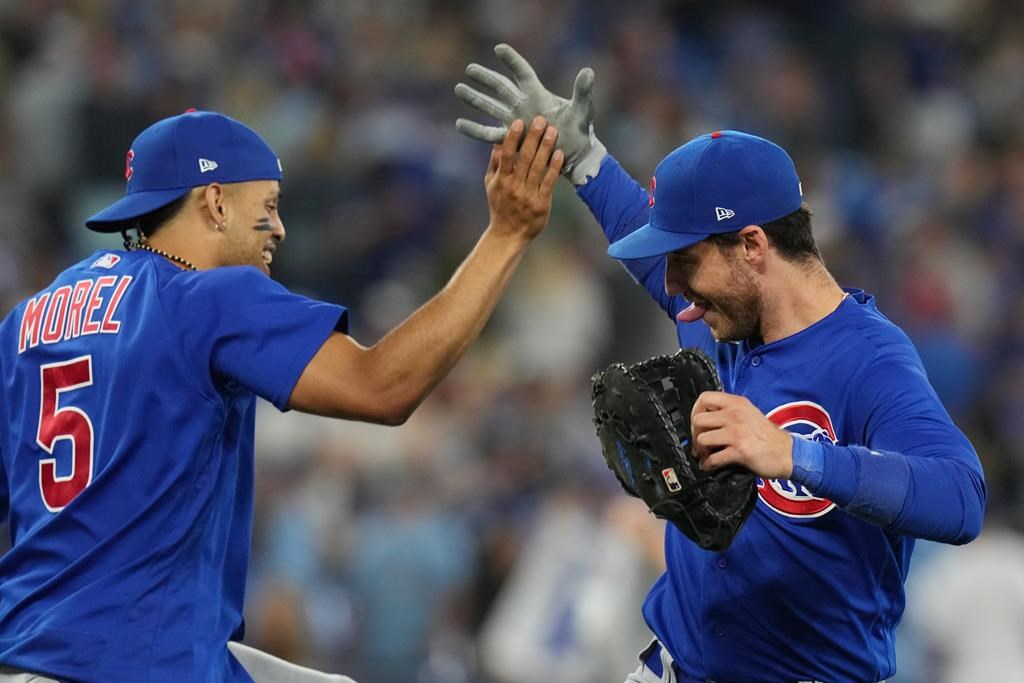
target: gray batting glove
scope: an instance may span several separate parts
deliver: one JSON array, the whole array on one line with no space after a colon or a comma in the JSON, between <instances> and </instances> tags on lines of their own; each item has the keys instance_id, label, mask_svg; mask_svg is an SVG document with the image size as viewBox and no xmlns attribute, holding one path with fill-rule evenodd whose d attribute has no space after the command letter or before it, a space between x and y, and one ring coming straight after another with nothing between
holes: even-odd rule
<instances>
[{"instance_id":1,"label":"gray batting glove","mask_svg":"<svg viewBox=\"0 0 1024 683\"><path fill-rule=\"evenodd\" d=\"M601 163L607 154L606 148L595 136L592 123L594 114L591 97L595 75L590 67L582 68L576 77L572 99L568 100L552 93L543 86L531 65L508 44L500 44L495 47L495 53L510 69L515 80L475 63L469 65L465 72L470 78L494 92L493 97L463 83L456 84L455 94L463 101L499 121L502 126L488 126L462 118L456 120L456 128L465 135L488 143L498 143L502 141L511 122L519 118L528 123L539 113L558 129L557 149L561 149L566 157L562 172L575 185L582 185L597 174Z\"/></svg>"}]
</instances>

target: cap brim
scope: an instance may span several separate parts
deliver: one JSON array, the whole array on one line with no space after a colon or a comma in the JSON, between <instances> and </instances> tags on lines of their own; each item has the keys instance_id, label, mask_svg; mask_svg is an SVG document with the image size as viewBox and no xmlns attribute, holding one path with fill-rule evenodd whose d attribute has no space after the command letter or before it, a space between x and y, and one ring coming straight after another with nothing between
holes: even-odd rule
<instances>
[{"instance_id":1,"label":"cap brim","mask_svg":"<svg viewBox=\"0 0 1024 683\"><path fill-rule=\"evenodd\" d=\"M690 246L707 238L709 234L700 234L659 230L651 224L647 224L612 244L608 248L607 253L617 259L637 259L661 256Z\"/></svg>"},{"instance_id":2,"label":"cap brim","mask_svg":"<svg viewBox=\"0 0 1024 683\"><path fill-rule=\"evenodd\" d=\"M192 188L176 188L174 189L136 192L125 196L105 209L86 220L86 227L97 232L118 232L122 230L127 222L167 205L185 195Z\"/></svg>"}]
</instances>

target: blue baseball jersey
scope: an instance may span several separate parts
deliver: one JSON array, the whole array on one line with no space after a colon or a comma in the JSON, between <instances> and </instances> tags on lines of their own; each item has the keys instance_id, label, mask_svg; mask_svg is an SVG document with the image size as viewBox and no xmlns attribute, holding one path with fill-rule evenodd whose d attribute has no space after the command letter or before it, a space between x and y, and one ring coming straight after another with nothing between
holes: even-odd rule
<instances>
[{"instance_id":1,"label":"blue baseball jersey","mask_svg":"<svg viewBox=\"0 0 1024 683\"><path fill-rule=\"evenodd\" d=\"M49 287L16 307L0 325L0 507L9 519L12 547L0 560L0 663L73 681L236 682L252 680L225 647L243 634L242 613L252 524L254 412L257 395L283 410L303 369L334 330L346 330L346 309L293 294L252 266L186 272L148 251L101 251L63 272Z\"/></svg>"},{"instance_id":2,"label":"blue baseball jersey","mask_svg":"<svg viewBox=\"0 0 1024 683\"><path fill-rule=\"evenodd\" d=\"M803 438L794 440L794 448L823 448L825 472L812 488L795 481L757 479L757 505L730 547L723 553L704 551L669 524L664 538L667 570L652 588L642 608L647 623L686 676L725 682L792 681L866 682L883 680L896 672L894 633L905 607L904 586L916 537L961 544L979 534L986 492L978 457L966 437L956 428L928 381L917 353L905 334L878 311L873 297L859 290L847 290L847 296L834 312L799 333L768 344L716 343L705 323L678 323L680 345L702 348L715 359L726 391L745 396L773 422ZM649 195L609 156L598 175L579 190L612 242L647 223ZM623 262L674 320L688 302L664 292L665 258Z\"/></svg>"}]
</instances>

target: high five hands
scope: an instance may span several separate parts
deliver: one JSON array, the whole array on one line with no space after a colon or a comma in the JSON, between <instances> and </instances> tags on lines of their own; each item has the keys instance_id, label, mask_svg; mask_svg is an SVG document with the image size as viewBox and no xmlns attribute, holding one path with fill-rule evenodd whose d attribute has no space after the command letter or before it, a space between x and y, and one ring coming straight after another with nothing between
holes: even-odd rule
<instances>
[{"instance_id":1,"label":"high five hands","mask_svg":"<svg viewBox=\"0 0 1024 683\"><path fill-rule=\"evenodd\" d=\"M495 46L495 52L513 74L513 80L504 75L475 63L466 67L466 73L483 91L461 82L455 87L455 94L466 103L500 122L501 126L489 126L462 118L456 121L456 128L465 135L485 142L496 143L502 140L513 120L531 121L537 115L543 116L559 130L558 149L565 154L564 172L573 184L579 185L596 175L602 161L607 154L605 147L595 136L592 125L594 113L591 97L595 76L593 70L588 67L581 69L576 78L572 99L565 99L547 90L528 61L506 43Z\"/></svg>"},{"instance_id":2,"label":"high five hands","mask_svg":"<svg viewBox=\"0 0 1024 683\"><path fill-rule=\"evenodd\" d=\"M500 233L518 235L529 241L538 235L546 225L550 214L553 190L564 161L564 152L554 149L559 132L541 116L535 116L527 131L522 120L517 119L511 122L501 144L493 147L485 178L485 187L491 215L491 228Z\"/></svg>"}]
</instances>

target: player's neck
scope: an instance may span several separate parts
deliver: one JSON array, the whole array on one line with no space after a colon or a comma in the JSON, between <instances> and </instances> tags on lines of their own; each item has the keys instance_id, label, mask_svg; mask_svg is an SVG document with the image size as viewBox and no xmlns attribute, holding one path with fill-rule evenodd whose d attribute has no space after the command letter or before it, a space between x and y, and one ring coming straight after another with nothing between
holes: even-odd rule
<instances>
[{"instance_id":1,"label":"player's neck","mask_svg":"<svg viewBox=\"0 0 1024 683\"><path fill-rule=\"evenodd\" d=\"M194 236L181 225L168 225L146 240L146 244L153 249L161 251L184 260L194 265L196 269L202 270L212 268L216 265L208 255L208 250L204 249L202 238ZM180 262L169 259L178 266L182 267Z\"/></svg>"},{"instance_id":2,"label":"player's neck","mask_svg":"<svg viewBox=\"0 0 1024 683\"><path fill-rule=\"evenodd\" d=\"M768 343L791 336L815 324L835 311L846 295L822 263L815 261L811 264L803 265L788 263L781 266L771 289L767 290L762 306L761 332L764 342Z\"/></svg>"}]
</instances>

